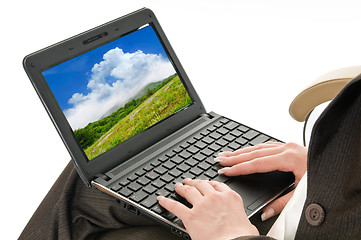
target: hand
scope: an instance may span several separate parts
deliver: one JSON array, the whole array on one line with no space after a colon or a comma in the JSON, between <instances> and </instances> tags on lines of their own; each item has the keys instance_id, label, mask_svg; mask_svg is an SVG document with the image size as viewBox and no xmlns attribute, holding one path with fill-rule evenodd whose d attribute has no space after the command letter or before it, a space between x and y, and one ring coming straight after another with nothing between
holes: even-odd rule
<instances>
[{"instance_id":1,"label":"hand","mask_svg":"<svg viewBox=\"0 0 361 240\"><path fill-rule=\"evenodd\" d=\"M249 221L244 210L243 201L240 195L235 192L223 183L212 181L184 179L185 185L178 183L175 186L175 191L189 202L193 207L190 209L181 203L171 199L159 196L158 199L160 205L180 218L192 239L193 240L220 240L227 239L227 240L241 236L252 235L259 235L258 230Z\"/></svg>"},{"instance_id":2,"label":"hand","mask_svg":"<svg viewBox=\"0 0 361 240\"><path fill-rule=\"evenodd\" d=\"M295 176L295 186L297 186L307 169L307 148L294 143L289 143L270 142L258 145L241 149L234 152L226 152L220 153L218 157L214 160L226 167L219 170L219 172L229 176L246 175L246 174L270 172L276 170L287 172L292 172ZM270 203L263 211L262 218L263 221L281 212L294 193L294 190Z\"/></svg>"}]
</instances>

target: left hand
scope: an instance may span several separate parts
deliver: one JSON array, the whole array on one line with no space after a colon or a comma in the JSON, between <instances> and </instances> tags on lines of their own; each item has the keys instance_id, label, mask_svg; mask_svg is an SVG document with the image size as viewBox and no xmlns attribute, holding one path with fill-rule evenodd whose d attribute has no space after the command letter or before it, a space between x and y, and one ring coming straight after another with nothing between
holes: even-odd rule
<instances>
[{"instance_id":1,"label":"left hand","mask_svg":"<svg viewBox=\"0 0 361 240\"><path fill-rule=\"evenodd\" d=\"M160 205L180 218L192 239L195 240L216 240L231 239L242 236L251 235L259 235L257 228L251 224L246 215L243 205L243 201L240 195L235 192L224 183L212 181L184 179L185 184L177 183L175 187L175 191L189 202L193 207L190 209L181 203L171 199L159 196L158 199Z\"/></svg>"}]
</instances>

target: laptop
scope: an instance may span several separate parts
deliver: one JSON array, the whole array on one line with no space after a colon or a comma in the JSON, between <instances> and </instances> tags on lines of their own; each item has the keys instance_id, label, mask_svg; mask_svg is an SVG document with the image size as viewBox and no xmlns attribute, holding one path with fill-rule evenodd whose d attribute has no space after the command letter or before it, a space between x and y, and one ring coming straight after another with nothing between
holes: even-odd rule
<instances>
[{"instance_id":1,"label":"laptop","mask_svg":"<svg viewBox=\"0 0 361 240\"><path fill-rule=\"evenodd\" d=\"M233 120L213 112L207 112L184 70L154 14L150 9L144 8L26 56L23 63L26 72L71 156L78 174L88 187L94 187L105 193L115 197L124 208L137 215L144 215L167 227L178 236L189 239L187 232L181 220L158 204L156 197L161 195L175 199L191 207L187 201L175 193L174 184L186 178L213 180L223 182L228 185L242 196L246 213L250 217L294 184L294 177L292 173L274 172L234 177L229 177L216 173L221 166L213 160L221 151L231 151L269 141L279 141L273 137Z\"/></svg>"}]
</instances>

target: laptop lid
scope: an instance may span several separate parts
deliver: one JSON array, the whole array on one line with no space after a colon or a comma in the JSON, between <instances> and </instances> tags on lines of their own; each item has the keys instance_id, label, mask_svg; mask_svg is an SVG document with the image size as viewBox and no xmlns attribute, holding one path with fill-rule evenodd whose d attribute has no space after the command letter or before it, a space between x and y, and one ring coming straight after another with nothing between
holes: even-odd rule
<instances>
[{"instance_id":1,"label":"laptop lid","mask_svg":"<svg viewBox=\"0 0 361 240\"><path fill-rule=\"evenodd\" d=\"M89 186L92 179L97 175L105 172L113 168L194 120L206 112L202 103L170 45L155 16L151 10L145 8L73 37L29 55L24 58L24 67L43 104L68 150L83 181ZM169 89L177 89L171 93L175 96L167 98L166 93L154 94L162 87ZM151 101L158 101L156 109L148 107ZM167 111L162 113L163 105L167 103ZM137 120L141 121L137 125L131 124ZM126 116L133 111L132 115Z\"/></svg>"}]
</instances>

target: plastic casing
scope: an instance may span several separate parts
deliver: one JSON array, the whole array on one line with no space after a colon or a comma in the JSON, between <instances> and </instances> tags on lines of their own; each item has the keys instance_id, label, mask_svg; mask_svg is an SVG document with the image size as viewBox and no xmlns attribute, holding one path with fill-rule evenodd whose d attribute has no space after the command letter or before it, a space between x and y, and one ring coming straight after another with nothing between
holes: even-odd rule
<instances>
[{"instance_id":1,"label":"plastic casing","mask_svg":"<svg viewBox=\"0 0 361 240\"><path fill-rule=\"evenodd\" d=\"M150 9L144 8L92 29L26 56L23 61L24 68L42 102L71 156L74 162L77 171L84 182L90 187L92 179L98 174L103 173L126 161L133 156L189 123L197 118L206 111L201 101L187 76L153 12ZM146 24L150 24L156 33L168 56L189 94L193 103L186 108L147 129L115 147L89 161L76 138L65 116L45 80L42 74L43 71L54 66L121 37L137 29ZM99 35L106 32L105 36L84 45L83 41Z\"/></svg>"}]
</instances>

